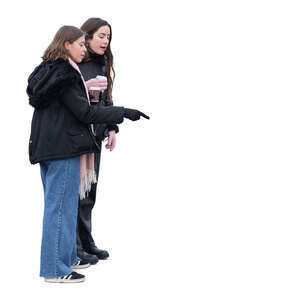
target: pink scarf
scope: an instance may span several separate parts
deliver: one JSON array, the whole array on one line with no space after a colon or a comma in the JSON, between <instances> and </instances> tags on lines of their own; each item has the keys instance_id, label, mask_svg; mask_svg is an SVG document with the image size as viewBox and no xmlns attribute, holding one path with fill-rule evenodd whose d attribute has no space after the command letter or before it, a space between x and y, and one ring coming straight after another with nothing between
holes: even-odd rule
<instances>
[{"instance_id":1,"label":"pink scarf","mask_svg":"<svg viewBox=\"0 0 300 300\"><path fill-rule=\"evenodd\" d=\"M90 153L88 154L84 154L80 156L80 161L79 165L80 175L79 192L80 200L84 199L91 189L92 183L96 183L97 181L96 175L94 167L94 153ZM69 58L69 62L79 73L84 84L88 101L89 105L90 105L89 95L87 87L86 87L84 79L81 73L79 68L75 62ZM94 134L93 124L91 124L91 129Z\"/></svg>"}]
</instances>

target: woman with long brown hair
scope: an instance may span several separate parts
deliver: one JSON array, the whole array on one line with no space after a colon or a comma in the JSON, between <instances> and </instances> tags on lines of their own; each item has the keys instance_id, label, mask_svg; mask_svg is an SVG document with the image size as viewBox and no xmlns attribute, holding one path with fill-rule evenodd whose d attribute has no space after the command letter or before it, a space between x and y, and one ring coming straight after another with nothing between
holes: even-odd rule
<instances>
[{"instance_id":1,"label":"woman with long brown hair","mask_svg":"<svg viewBox=\"0 0 300 300\"><path fill-rule=\"evenodd\" d=\"M100 103L105 106L109 106L113 104L112 99L112 91L115 72L113 66L113 55L111 50L112 30L111 25L106 21L99 18L88 18L80 28L86 33L86 46L87 50L85 58L79 65L80 70L86 82L87 87L92 90L97 83L101 91L100 98ZM79 202L77 232L77 245L78 257L87 261L93 264L97 263L98 259L106 259L109 255L108 251L97 248L92 235L92 210L95 204L96 199L97 183L93 183L90 191L83 200ZM96 126L96 137L101 149L102 140L106 137L108 138L106 148L111 151L115 148L116 142L116 134L119 130L117 124L107 124L103 123ZM100 164L101 150L95 153L95 167L98 178ZM100 88L101 82L103 86ZM99 81L97 82L97 77Z\"/></svg>"},{"instance_id":2,"label":"woman with long brown hair","mask_svg":"<svg viewBox=\"0 0 300 300\"><path fill-rule=\"evenodd\" d=\"M142 117L149 117L136 110L113 106L105 107L99 104L91 106L87 89L77 64L81 62L86 53L85 40L85 32L73 26L64 26L59 29L51 43L44 53L43 60L29 76L27 90L30 105L34 107L29 145L29 159L32 164L39 163L44 191L44 209L40 276L44 277L46 282L79 282L84 280L84 276L72 270L89 266L87 262L78 260L76 244L76 232L78 205L78 193L87 194L92 183L96 180L94 164L94 152L99 152L100 147L95 138L94 124L102 123L111 124L120 124L125 117L133 121ZM95 85L102 85L97 81Z\"/></svg>"}]
</instances>

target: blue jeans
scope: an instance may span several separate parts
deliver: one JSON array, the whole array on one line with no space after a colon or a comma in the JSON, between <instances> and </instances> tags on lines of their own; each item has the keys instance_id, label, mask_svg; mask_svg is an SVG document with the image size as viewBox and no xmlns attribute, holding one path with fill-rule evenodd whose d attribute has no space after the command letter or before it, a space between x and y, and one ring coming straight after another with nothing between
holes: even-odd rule
<instances>
[{"instance_id":1,"label":"blue jeans","mask_svg":"<svg viewBox=\"0 0 300 300\"><path fill-rule=\"evenodd\" d=\"M79 191L79 157L72 158L53 160L48 160L40 163L40 168L44 191L44 208L43 227L41 251L41 255L40 276L48 278L55 278L67 275L73 271L69 268L78 261L77 255L76 240L76 231Z\"/></svg>"}]
</instances>

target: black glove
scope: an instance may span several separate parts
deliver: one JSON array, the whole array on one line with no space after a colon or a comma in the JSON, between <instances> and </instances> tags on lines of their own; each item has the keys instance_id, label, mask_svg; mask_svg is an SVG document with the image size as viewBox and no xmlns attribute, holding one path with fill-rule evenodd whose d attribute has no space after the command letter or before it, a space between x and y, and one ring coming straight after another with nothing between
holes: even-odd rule
<instances>
[{"instance_id":1,"label":"black glove","mask_svg":"<svg viewBox=\"0 0 300 300\"><path fill-rule=\"evenodd\" d=\"M139 111L134 109L125 108L125 112L124 117L129 119L133 121L139 120L141 116L147 119L150 119L150 117Z\"/></svg>"}]
</instances>

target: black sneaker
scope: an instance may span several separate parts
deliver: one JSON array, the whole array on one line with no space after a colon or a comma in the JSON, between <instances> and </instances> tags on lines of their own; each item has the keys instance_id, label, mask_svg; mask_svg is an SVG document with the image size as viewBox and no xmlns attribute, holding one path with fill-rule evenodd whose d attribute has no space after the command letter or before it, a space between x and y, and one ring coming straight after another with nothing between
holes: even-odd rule
<instances>
[{"instance_id":1,"label":"black sneaker","mask_svg":"<svg viewBox=\"0 0 300 300\"><path fill-rule=\"evenodd\" d=\"M70 268L73 269L80 269L87 268L91 265L90 264L88 261L84 260L79 260L76 264L71 266Z\"/></svg>"},{"instance_id":2,"label":"black sneaker","mask_svg":"<svg viewBox=\"0 0 300 300\"><path fill-rule=\"evenodd\" d=\"M83 282L85 280L85 276L81 274L74 272L71 273L65 276L56 278L45 278L46 283L47 282L58 283L74 283Z\"/></svg>"}]
</instances>

